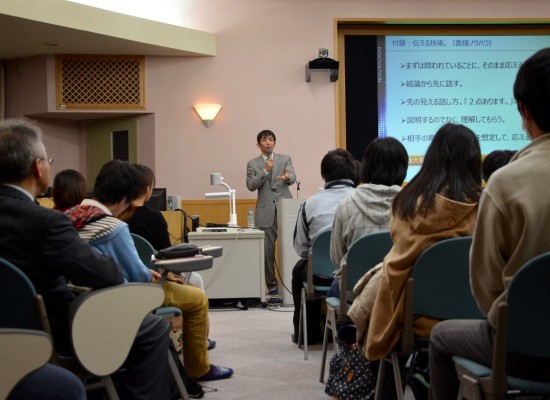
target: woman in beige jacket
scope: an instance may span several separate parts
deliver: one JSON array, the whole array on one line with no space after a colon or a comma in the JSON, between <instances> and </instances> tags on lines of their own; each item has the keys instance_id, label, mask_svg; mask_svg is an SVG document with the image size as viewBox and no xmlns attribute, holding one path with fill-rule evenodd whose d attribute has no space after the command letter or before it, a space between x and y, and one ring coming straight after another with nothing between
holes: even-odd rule
<instances>
[{"instance_id":1,"label":"woman in beige jacket","mask_svg":"<svg viewBox=\"0 0 550 400\"><path fill-rule=\"evenodd\" d=\"M445 124L436 133L425 155L422 167L418 173L411 181L395 198L393 205L390 225L393 247L385 257L379 284L373 288L369 284L369 290L376 291L370 317L354 315L353 320L364 318L368 320L368 331L364 348L368 360L379 360L389 353L399 340L403 322L405 297L405 286L418 256L433 243L448 238L471 235L475 224L477 213L477 204L481 190L481 158L479 142L475 134L467 127L457 124ZM417 334L427 335L436 321L420 318L415 321Z\"/></svg>"}]
</instances>

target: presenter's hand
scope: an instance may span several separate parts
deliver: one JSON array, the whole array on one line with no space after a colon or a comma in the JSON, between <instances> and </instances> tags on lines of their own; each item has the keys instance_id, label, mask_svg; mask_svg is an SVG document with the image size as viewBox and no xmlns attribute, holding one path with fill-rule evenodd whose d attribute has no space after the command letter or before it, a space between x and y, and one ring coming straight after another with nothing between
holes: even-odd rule
<instances>
[{"instance_id":1,"label":"presenter's hand","mask_svg":"<svg viewBox=\"0 0 550 400\"><path fill-rule=\"evenodd\" d=\"M273 166L274 160L270 158L269 157L266 161L265 168L264 166L265 171L269 173L272 170Z\"/></svg>"},{"instance_id":2,"label":"presenter's hand","mask_svg":"<svg viewBox=\"0 0 550 400\"><path fill-rule=\"evenodd\" d=\"M276 177L277 179L285 181L288 181L290 178L288 171L288 169L285 169L285 173L282 175Z\"/></svg>"}]
</instances>

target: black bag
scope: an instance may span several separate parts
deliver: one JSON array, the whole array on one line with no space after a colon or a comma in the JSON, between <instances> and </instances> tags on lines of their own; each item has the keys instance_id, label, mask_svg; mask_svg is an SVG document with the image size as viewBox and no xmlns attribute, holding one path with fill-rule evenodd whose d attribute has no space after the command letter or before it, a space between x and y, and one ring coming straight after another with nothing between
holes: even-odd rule
<instances>
[{"instance_id":1,"label":"black bag","mask_svg":"<svg viewBox=\"0 0 550 400\"><path fill-rule=\"evenodd\" d=\"M156 259L168 259L188 257L192 257L200 253L200 248L196 244L186 243L180 243L161 250L156 253L155 256Z\"/></svg>"},{"instance_id":2,"label":"black bag","mask_svg":"<svg viewBox=\"0 0 550 400\"><path fill-rule=\"evenodd\" d=\"M429 382L429 369L428 352L417 352L412 354L409 368L407 370L405 379L406 383L412 390L415 400L428 400Z\"/></svg>"},{"instance_id":3,"label":"black bag","mask_svg":"<svg viewBox=\"0 0 550 400\"><path fill-rule=\"evenodd\" d=\"M356 328L352 325L344 325L338 330L337 341L340 347L340 352L334 355L330 362L329 371L329 375L325 389L325 393L340 400L367 400L374 399L375 393L379 362L371 362L367 360L355 343ZM390 364L386 364L387 368L382 389L382 400L392 400L396 398L395 386L392 368Z\"/></svg>"}]
</instances>

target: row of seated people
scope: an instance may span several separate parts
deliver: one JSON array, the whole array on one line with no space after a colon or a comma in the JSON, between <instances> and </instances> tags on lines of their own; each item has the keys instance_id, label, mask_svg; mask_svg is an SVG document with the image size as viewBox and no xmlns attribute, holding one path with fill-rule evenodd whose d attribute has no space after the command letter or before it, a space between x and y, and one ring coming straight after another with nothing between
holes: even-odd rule
<instances>
[{"instance_id":1,"label":"row of seated people","mask_svg":"<svg viewBox=\"0 0 550 400\"><path fill-rule=\"evenodd\" d=\"M80 196L86 184L82 175L72 170L62 171L56 175L52 192L54 203L63 207L72 206L64 211L69 217L82 238L88 242L100 252L111 255L123 269L126 280L130 282L144 282L157 281L161 277L157 272L146 267L138 256L127 226L117 216L129 221L129 227L162 248L168 247L170 243L166 223L161 213L142 205L151 196L155 177L151 169L142 165L131 165L118 159L104 164L96 179L92 199L78 198L76 203L69 204L65 197L67 193L78 191ZM181 341L186 370L190 378L200 381L223 379L230 377L233 373L232 369L210 364L207 350L215 342L207 340L208 328L208 301L203 288L185 285L181 276L169 273L167 282L163 285L165 292L165 305L174 306L181 310ZM202 394L201 387L194 382L189 392Z\"/></svg>"},{"instance_id":2,"label":"row of seated people","mask_svg":"<svg viewBox=\"0 0 550 400\"><path fill-rule=\"evenodd\" d=\"M481 190L481 156L479 142L475 134L465 126L457 124L446 124L437 131L426 153L423 165L418 174L401 190L408 166L408 155L403 145L394 138L378 138L371 142L365 150L361 166L361 185L346 191L328 182L324 191L306 200L299 211L296 228L295 246L304 261L311 244L305 238L312 237L327 228L332 228L330 251L333 263L338 266L328 296L339 297L340 268L346 267L346 255L352 243L366 234L390 230L394 245L375 279L377 284L369 286L369 315L355 315L354 322L357 326L368 327L368 334L364 327L358 341L368 359L377 360L389 353L399 338L399 324L402 319L405 283L410 275L415 261L422 251L435 242L446 238L472 235L477 213L477 203ZM352 182L354 169L351 155L344 155L345 164L349 173L347 180ZM423 331L431 329L435 321L424 321ZM301 285L304 275L295 273L297 285ZM392 281L380 278L384 272ZM372 381L372 388L366 388L367 392L374 389L376 382Z\"/></svg>"},{"instance_id":3,"label":"row of seated people","mask_svg":"<svg viewBox=\"0 0 550 400\"><path fill-rule=\"evenodd\" d=\"M406 174L408 163L408 155L403 145L394 138L389 137L374 140L368 145L364 153L359 172L360 178L356 177L353 155L344 149L330 150L321 161L321 174L326 183L324 189L304 202L298 212L294 241L294 247L300 258L293 270L292 289L295 306L300 303L300 291L302 284L307 278L307 261L313 238L326 229L332 229L330 252L332 261L337 267L334 273L335 279L330 279L331 288L327 295L334 297L340 297L339 282L341 268L347 267L346 256L348 250L356 240L370 233L390 230L390 212L394 198L400 191ZM482 160L482 178L487 183L492 173L509 162L515 151L505 150L494 150ZM318 318L310 318L308 321L309 343L314 343L322 339ZM308 301L309 315L316 316L320 314L321 300ZM294 330L292 341L297 342L299 319L299 308L296 306L293 318ZM322 278L314 276L313 280ZM355 184L359 178L359 184ZM379 279L379 273L375 279Z\"/></svg>"},{"instance_id":4,"label":"row of seated people","mask_svg":"<svg viewBox=\"0 0 550 400\"><path fill-rule=\"evenodd\" d=\"M490 365L492 350L492 330L495 325L495 307L506 293L507 283L521 265L533 257L550 250L550 244L537 235L535 211L546 221L547 211L540 208L529 191L540 190L541 182L548 178L536 162L548 155L547 146L550 119L542 113L539 104L550 105L550 97L539 92L528 82L529 78L550 91L550 82L542 73L550 68L550 49L544 49L525 62L518 73L514 89L524 127L534 142L517 153L509 151L495 151L482 160L478 136L463 124L444 124L435 134L427 150L421 169L405 187L401 187L407 170L408 156L404 147L394 138L379 138L371 142L365 150L361 165L361 183L355 189L349 188L356 179L350 154L341 149L328 152L321 164L321 172L326 181L325 190L307 199L302 205L297 216L294 245L300 258L293 271L293 288L295 309L293 341L297 341L300 297L299 290L306 279L307 257L313 238L324 230L332 228L330 251L332 261L337 268L328 296L339 297L339 272L346 264L346 255L352 243L362 236L372 232L389 231L394 245L361 293L355 300L353 310L347 315L358 328L357 341L367 359L374 363L386 356L399 340L404 311L406 282L419 255L431 245L444 239L463 236L474 236L470 263L473 294L487 320L441 322L420 317L415 320L415 333L425 337L432 335L430 354L431 399L455 399L458 391L458 381L451 358L454 354L469 357ZM311 343L320 337L317 309L311 309L312 321L308 321ZM341 174L327 173L323 166L329 159ZM488 181L494 171L506 165L511 159L512 165ZM519 183L521 178L522 187L514 191L509 185L514 181ZM465 337L472 341L476 347L467 347ZM374 393L376 381L365 391ZM499 225L494 231L500 238L494 238L492 224ZM548 192L539 193L539 198L547 198ZM482 190L482 176L488 185ZM515 251L522 257L512 257ZM530 223L518 225L520 220Z\"/></svg>"},{"instance_id":5,"label":"row of seated people","mask_svg":"<svg viewBox=\"0 0 550 400\"><path fill-rule=\"evenodd\" d=\"M5 233L0 240L0 256L11 262L24 272L44 299L51 327L55 348L58 353L70 352L67 315L68 306L76 296L65 282L94 289L116 285L126 282L156 282L160 277L158 273L145 267L139 258L126 223L116 218L130 203L141 195L146 184L143 175L128 163L113 161L103 166L95 182L93 199L87 199L65 213L37 206L33 200L35 196L46 191L49 185L50 163L38 126L30 121L17 119L0 122L0 226ZM168 348L175 354L167 322L155 315L149 315L144 320L128 357L119 385L120 398L136 399L169 398ZM166 305L176 306L182 310L185 366L188 375L197 380L224 379L234 374L232 369L209 364L207 347L208 301L203 290L179 283L180 278L175 277L163 285Z\"/></svg>"}]
</instances>

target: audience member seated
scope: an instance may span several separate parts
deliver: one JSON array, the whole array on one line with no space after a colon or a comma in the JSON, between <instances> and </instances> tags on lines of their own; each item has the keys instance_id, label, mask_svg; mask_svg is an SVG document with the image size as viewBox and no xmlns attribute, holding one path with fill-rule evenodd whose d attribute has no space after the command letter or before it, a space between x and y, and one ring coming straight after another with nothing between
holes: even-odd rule
<instances>
[{"instance_id":1,"label":"audience member seated","mask_svg":"<svg viewBox=\"0 0 550 400\"><path fill-rule=\"evenodd\" d=\"M330 297L340 297L339 283L340 279L340 270L347 265L346 256L351 244L366 234L383 231L390 231L390 214L392 201L400 190L406 175L408 164L408 155L404 146L396 139L389 137L375 139L366 147L361 164L361 178L362 182L351 195L341 202L336 211L332 228L330 252L333 263L339 267L335 275L336 277L329 292Z\"/></svg>"},{"instance_id":2,"label":"audience member seated","mask_svg":"<svg viewBox=\"0 0 550 400\"><path fill-rule=\"evenodd\" d=\"M130 205L119 217L123 221L127 222L130 232L134 233L143 237L157 250L171 246L167 223L161 212L145 205L152 195L156 181L154 173L149 167L141 164L132 164L143 177L144 187L138 188L140 192L138 197L132 201Z\"/></svg>"},{"instance_id":3,"label":"audience member seated","mask_svg":"<svg viewBox=\"0 0 550 400\"><path fill-rule=\"evenodd\" d=\"M293 269L292 278L292 292L295 309L293 317L294 333L291 339L297 343L298 337L302 282L307 281L308 256L313 239L322 231L331 227L336 208L342 199L353 192L357 177L356 166L353 155L349 151L339 148L328 152L321 161L321 176L325 182L324 189L303 202L298 212L294 233L294 248L300 257ZM308 343L312 344L318 341L322 341L322 333L320 327L321 300L317 299L307 302Z\"/></svg>"},{"instance_id":4,"label":"audience member seated","mask_svg":"<svg viewBox=\"0 0 550 400\"><path fill-rule=\"evenodd\" d=\"M482 162L482 176L485 183L488 183L490 177L495 171L508 164L509 162L516 152L511 150L494 150L485 157Z\"/></svg>"},{"instance_id":5,"label":"audience member seated","mask_svg":"<svg viewBox=\"0 0 550 400\"><path fill-rule=\"evenodd\" d=\"M139 197L132 201L128 208L121 213L118 218L127 223L131 233L137 234L145 239L152 245L155 250L160 250L171 246L170 236L166 220L160 211L148 207L145 203L151 198L156 181L154 173L148 166L141 164L132 164L143 176L145 186L139 189L140 193ZM202 278L199 273L193 272L190 275L189 283L194 286L204 290L204 286Z\"/></svg>"},{"instance_id":6,"label":"audience member seated","mask_svg":"<svg viewBox=\"0 0 550 400\"><path fill-rule=\"evenodd\" d=\"M521 266L535 256L550 251L550 237L549 233L550 209L547 201L550 197L550 185L546 184L550 178L550 171L547 167L550 159L550 72L550 47L537 52L522 64L517 74L513 89L524 128L533 141L515 154L509 165L493 175L482 193L470 256L470 281L473 294L481 311L487 316L487 320L449 320L437 324L432 331L430 342L430 399L441 400L457 398L459 384L452 357L456 355L470 359L488 366L492 364L494 331L498 305L506 297L508 285ZM540 318L549 318L545 314Z\"/></svg>"},{"instance_id":7,"label":"audience member seated","mask_svg":"<svg viewBox=\"0 0 550 400\"><path fill-rule=\"evenodd\" d=\"M79 204L86 197L87 189L86 181L83 175L78 171L70 169L59 171L54 178L54 184L52 190L52 196L54 203L54 208L63 212L72 207Z\"/></svg>"},{"instance_id":8,"label":"audience member seated","mask_svg":"<svg viewBox=\"0 0 550 400\"><path fill-rule=\"evenodd\" d=\"M81 204L71 208L66 212L81 237L88 242L101 253L111 255L121 266L126 280L130 282L156 282L160 277L159 273L146 267L139 257L126 223L116 218L134 200L140 195L140 189L143 185L143 176L131 165L123 161L113 160L104 165L96 178L92 199L84 199ZM178 307L182 311L183 323L183 351L186 370L189 376L200 381L229 378L233 373L233 369L210 365L207 349L207 326L208 300L203 290L191 286L167 281L163 286L165 297L164 305Z\"/></svg>"},{"instance_id":9,"label":"audience member seated","mask_svg":"<svg viewBox=\"0 0 550 400\"><path fill-rule=\"evenodd\" d=\"M171 246L170 237L167 223L161 212L145 205L152 195L156 180L154 173L148 166L140 164L132 164L137 171L143 175L143 183L145 186L139 188L140 196L131 202L130 206L119 215L119 219L127 223L131 233L139 235L145 239L153 246L155 250L160 250ZM189 284L204 290L204 284L201 275L196 272L191 272L189 278ZM174 324L171 323L173 330L181 330L181 317L173 319ZM213 340L207 339L207 349L210 350L214 348L217 343Z\"/></svg>"},{"instance_id":10,"label":"audience member seated","mask_svg":"<svg viewBox=\"0 0 550 400\"><path fill-rule=\"evenodd\" d=\"M75 297L65 282L70 281L77 285L100 288L124 283L124 276L119 266L111 257L99 253L79 237L67 216L60 212L36 205L33 200L35 196L46 191L50 181L50 161L41 138L41 131L37 125L25 120L14 119L0 122L0 232L0 256L13 263L27 275L37 291L44 298L56 351L61 352L70 350L67 315L68 307ZM119 396L124 399L169 399L168 349L169 345L168 324L158 316L150 315L144 319L128 357L119 389Z\"/></svg>"},{"instance_id":11,"label":"audience member seated","mask_svg":"<svg viewBox=\"0 0 550 400\"><path fill-rule=\"evenodd\" d=\"M479 142L474 132L461 124L445 124L438 130L426 152L421 169L413 179L398 193L393 202L390 229L393 242L393 247L384 259L383 266L378 272L381 276L378 283L361 292L354 302L348 314L357 325L366 326L367 333L363 348L367 358L372 361L378 360L387 355L399 340L404 309L406 283L411 274L417 258L429 246L443 239L471 235L474 228L481 185L481 159ZM422 336L428 336L432 327L437 321L421 316L415 320L415 332ZM368 315L354 314L354 308L362 302ZM369 303L374 298L372 310L368 316Z\"/></svg>"}]
</instances>

